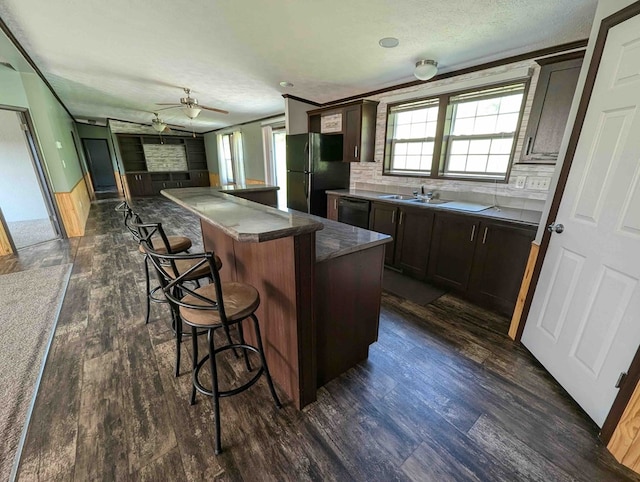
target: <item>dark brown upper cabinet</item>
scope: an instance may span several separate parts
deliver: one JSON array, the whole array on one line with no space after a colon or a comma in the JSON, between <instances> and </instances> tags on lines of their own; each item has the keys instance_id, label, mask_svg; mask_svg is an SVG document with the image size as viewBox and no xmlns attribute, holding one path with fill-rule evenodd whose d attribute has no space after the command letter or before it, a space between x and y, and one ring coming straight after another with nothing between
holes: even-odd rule
<instances>
[{"instance_id":1,"label":"dark brown upper cabinet","mask_svg":"<svg viewBox=\"0 0 640 482\"><path fill-rule=\"evenodd\" d=\"M343 162L374 162L376 118L378 101L362 100L359 101L332 107L312 110L308 112L308 124L309 132L317 132L326 134L343 135Z\"/></svg>"},{"instance_id":2,"label":"dark brown upper cabinet","mask_svg":"<svg viewBox=\"0 0 640 482\"><path fill-rule=\"evenodd\" d=\"M554 164L557 160L569 113L576 87L583 59L584 52L578 52L548 59L537 60L541 68L528 123L520 163L528 163Z\"/></svg>"}]
</instances>

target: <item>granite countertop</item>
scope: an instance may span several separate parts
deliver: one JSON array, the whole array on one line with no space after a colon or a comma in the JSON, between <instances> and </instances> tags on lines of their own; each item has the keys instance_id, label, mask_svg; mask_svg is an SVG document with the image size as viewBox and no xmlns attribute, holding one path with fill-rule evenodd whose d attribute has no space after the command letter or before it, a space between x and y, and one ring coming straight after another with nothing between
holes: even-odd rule
<instances>
[{"instance_id":1,"label":"granite countertop","mask_svg":"<svg viewBox=\"0 0 640 482\"><path fill-rule=\"evenodd\" d=\"M455 209L447 208L446 203L440 204L409 203L405 200L385 198L380 196L390 196L392 193L353 189L343 189L341 190L326 190L327 194L332 194L340 196L346 196L380 202L391 203L401 206L410 206L425 209L435 209L442 212L456 213L485 218L497 219L526 225L539 226L542 212L515 208L501 207L491 207L481 211L473 212Z\"/></svg>"},{"instance_id":2,"label":"granite countertop","mask_svg":"<svg viewBox=\"0 0 640 482\"><path fill-rule=\"evenodd\" d=\"M201 187L197 188L167 189L160 192L166 197L199 216L204 220L217 227L236 240L246 242L261 242L316 231L316 262L324 261L387 243L393 240L390 236L282 207L278 209L270 207L223 193L217 188Z\"/></svg>"},{"instance_id":3,"label":"granite countertop","mask_svg":"<svg viewBox=\"0 0 640 482\"><path fill-rule=\"evenodd\" d=\"M292 212L286 212L267 206L242 199L223 192L217 187L196 187L192 188L170 189L162 190L161 194L197 215L207 222L220 229L235 240L243 242L260 242L322 230L324 224L302 213ZM263 190L264 186L258 185L256 190ZM247 186L243 189L248 192L252 189Z\"/></svg>"},{"instance_id":4,"label":"granite countertop","mask_svg":"<svg viewBox=\"0 0 640 482\"><path fill-rule=\"evenodd\" d=\"M320 262L335 258L391 242L392 238L391 236L316 216L292 210L285 207L278 208L291 213L295 213L308 218L323 223L324 229L316 233L316 262Z\"/></svg>"}]
</instances>

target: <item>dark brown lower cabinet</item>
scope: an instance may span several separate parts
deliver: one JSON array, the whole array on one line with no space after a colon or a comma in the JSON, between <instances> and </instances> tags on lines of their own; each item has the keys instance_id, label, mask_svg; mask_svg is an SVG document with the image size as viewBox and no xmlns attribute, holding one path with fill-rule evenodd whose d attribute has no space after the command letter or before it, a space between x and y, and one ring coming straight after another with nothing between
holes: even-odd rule
<instances>
[{"instance_id":1,"label":"dark brown lower cabinet","mask_svg":"<svg viewBox=\"0 0 640 482\"><path fill-rule=\"evenodd\" d=\"M463 215L444 213L435 213L428 271L429 279L441 285L463 292L467 290L475 250L476 240L480 222L475 218Z\"/></svg>"},{"instance_id":2,"label":"dark brown lower cabinet","mask_svg":"<svg viewBox=\"0 0 640 482\"><path fill-rule=\"evenodd\" d=\"M536 228L508 223L481 221L469 284L469 297L480 304L491 307L505 314L512 314L514 309L532 242L535 238Z\"/></svg>"},{"instance_id":3,"label":"dark brown lower cabinet","mask_svg":"<svg viewBox=\"0 0 640 482\"><path fill-rule=\"evenodd\" d=\"M153 194L153 189L150 174L146 173L126 173L126 181L128 190L131 197L135 197L148 196Z\"/></svg>"},{"instance_id":4,"label":"dark brown lower cabinet","mask_svg":"<svg viewBox=\"0 0 640 482\"><path fill-rule=\"evenodd\" d=\"M339 196L330 194L327 194L327 219L338 221L338 204Z\"/></svg>"},{"instance_id":5,"label":"dark brown lower cabinet","mask_svg":"<svg viewBox=\"0 0 640 482\"><path fill-rule=\"evenodd\" d=\"M385 244L385 253L384 264L390 266L394 265L396 240L396 223L398 215L398 208L391 204L385 203L372 202L371 207L369 221L369 229L380 233L387 234L393 237L393 242Z\"/></svg>"},{"instance_id":6,"label":"dark brown lower cabinet","mask_svg":"<svg viewBox=\"0 0 640 482\"><path fill-rule=\"evenodd\" d=\"M510 316L514 309L532 242L535 237L536 227L507 222L480 219L462 214L435 213L434 224L428 273L431 281L458 291L479 304L496 310Z\"/></svg>"},{"instance_id":7,"label":"dark brown lower cabinet","mask_svg":"<svg viewBox=\"0 0 640 482\"><path fill-rule=\"evenodd\" d=\"M397 231L397 237L395 245L395 266L402 269L403 273L418 279L423 280L426 278L434 216L434 213L428 210L417 208L405 208L399 208Z\"/></svg>"}]
</instances>

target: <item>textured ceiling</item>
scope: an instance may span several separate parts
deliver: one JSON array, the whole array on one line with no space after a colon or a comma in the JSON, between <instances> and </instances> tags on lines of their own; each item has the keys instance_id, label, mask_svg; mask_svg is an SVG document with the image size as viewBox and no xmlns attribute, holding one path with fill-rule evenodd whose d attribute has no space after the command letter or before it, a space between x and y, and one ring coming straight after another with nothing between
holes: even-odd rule
<instances>
[{"instance_id":1,"label":"textured ceiling","mask_svg":"<svg viewBox=\"0 0 640 482\"><path fill-rule=\"evenodd\" d=\"M174 102L184 95L181 88L189 86L200 103L230 111L228 115L203 111L193 124L178 108L162 112L163 120L201 132L284 112L283 92L322 103L413 80L413 64L424 57L438 60L441 73L538 49L588 38L597 0L401 0L282 0L274 1L254 0L232 1L189 0L1 0L0 15L76 118L110 118L149 123L157 102ZM378 39L388 36L398 37L400 44L395 50L378 47ZM285 79L295 85L287 90L278 85Z\"/></svg>"}]
</instances>

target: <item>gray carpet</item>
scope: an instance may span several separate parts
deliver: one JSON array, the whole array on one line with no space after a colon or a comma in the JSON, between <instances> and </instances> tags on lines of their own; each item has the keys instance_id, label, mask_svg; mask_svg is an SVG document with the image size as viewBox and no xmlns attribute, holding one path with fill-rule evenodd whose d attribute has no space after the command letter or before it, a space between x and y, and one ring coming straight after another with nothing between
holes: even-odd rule
<instances>
[{"instance_id":1,"label":"gray carpet","mask_svg":"<svg viewBox=\"0 0 640 482\"><path fill-rule=\"evenodd\" d=\"M383 278L383 290L422 306L426 305L448 292L429 284L413 279L403 275L395 271L385 268Z\"/></svg>"},{"instance_id":2,"label":"gray carpet","mask_svg":"<svg viewBox=\"0 0 640 482\"><path fill-rule=\"evenodd\" d=\"M49 219L36 219L38 220L21 221L7 222L7 226L14 243L17 249L51 240L57 237Z\"/></svg>"},{"instance_id":3,"label":"gray carpet","mask_svg":"<svg viewBox=\"0 0 640 482\"><path fill-rule=\"evenodd\" d=\"M58 316L71 268L70 264L61 265L12 273L0 276L0 481L9 480L13 465L22 442L23 430L30 415L34 397L40 378L42 368Z\"/></svg>"}]
</instances>

